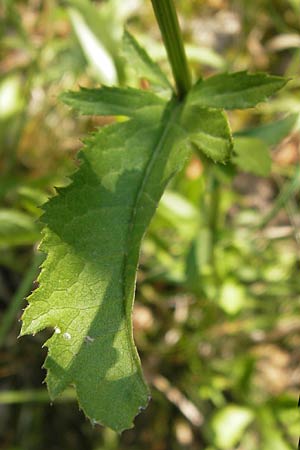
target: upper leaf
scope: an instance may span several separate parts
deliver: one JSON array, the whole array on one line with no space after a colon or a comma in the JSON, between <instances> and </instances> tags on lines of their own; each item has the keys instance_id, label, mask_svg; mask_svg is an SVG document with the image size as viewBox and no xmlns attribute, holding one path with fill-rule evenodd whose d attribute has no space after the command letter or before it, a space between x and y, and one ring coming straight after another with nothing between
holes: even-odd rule
<instances>
[{"instance_id":1,"label":"upper leaf","mask_svg":"<svg viewBox=\"0 0 300 450\"><path fill-rule=\"evenodd\" d=\"M119 431L132 426L133 419L140 409L146 406L148 399L148 390L142 375L139 358L133 341L131 317L139 252L142 238L169 179L184 163L188 150L185 144L186 134L179 124L183 106L174 100L169 103L165 109L159 106L149 108L136 118L102 128L87 141L85 149L80 155L81 163L79 170L73 175L73 182L45 205L45 212L42 219L46 226L41 249L48 254L39 277L39 287L31 296L23 317L22 334L35 333L46 327L50 327L56 331L46 343L49 352L44 366L48 369L47 382L51 398L58 396L69 384L75 386L81 407L91 419Z\"/></svg>"},{"instance_id":2,"label":"upper leaf","mask_svg":"<svg viewBox=\"0 0 300 450\"><path fill-rule=\"evenodd\" d=\"M252 107L265 100L285 85L287 80L281 77L275 76L270 76L264 73L250 74L246 72L237 72L232 74L227 73L219 74L206 79L199 80L189 93L189 101L201 107L207 107L227 109L242 109Z\"/></svg>"},{"instance_id":3,"label":"upper leaf","mask_svg":"<svg viewBox=\"0 0 300 450\"><path fill-rule=\"evenodd\" d=\"M105 87L94 89L81 88L79 92L67 92L62 94L60 98L67 104L73 108L79 110L82 114L97 115L119 115L133 117L140 114L143 109L153 106L162 106L166 103L163 99L148 91L144 91L131 88L127 88Z\"/></svg>"},{"instance_id":4,"label":"upper leaf","mask_svg":"<svg viewBox=\"0 0 300 450\"><path fill-rule=\"evenodd\" d=\"M144 77L148 80L153 87L157 87L161 88L170 92L173 90L171 85L167 78L160 68L151 58L145 50L139 44L133 36L127 31L124 32L123 42L124 54L127 60L131 67L137 72L139 76Z\"/></svg>"}]
</instances>

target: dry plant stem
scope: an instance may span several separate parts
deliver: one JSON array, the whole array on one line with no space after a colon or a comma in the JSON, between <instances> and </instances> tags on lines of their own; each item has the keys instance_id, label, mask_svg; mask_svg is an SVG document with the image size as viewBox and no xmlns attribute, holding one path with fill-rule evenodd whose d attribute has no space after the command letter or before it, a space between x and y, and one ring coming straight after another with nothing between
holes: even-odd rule
<instances>
[{"instance_id":1,"label":"dry plant stem","mask_svg":"<svg viewBox=\"0 0 300 450\"><path fill-rule=\"evenodd\" d=\"M191 77L188 65L181 34L177 15L173 0L151 0L154 11L163 39L171 66L176 85L177 95L179 99L183 99L192 86Z\"/></svg>"},{"instance_id":2,"label":"dry plant stem","mask_svg":"<svg viewBox=\"0 0 300 450\"><path fill-rule=\"evenodd\" d=\"M178 407L182 414L196 427L198 427L202 425L204 421L204 417L195 405L183 395L181 391L176 387L170 384L170 383L165 377L157 375L153 378L152 383L155 388L159 391L164 394L169 401Z\"/></svg>"}]
</instances>

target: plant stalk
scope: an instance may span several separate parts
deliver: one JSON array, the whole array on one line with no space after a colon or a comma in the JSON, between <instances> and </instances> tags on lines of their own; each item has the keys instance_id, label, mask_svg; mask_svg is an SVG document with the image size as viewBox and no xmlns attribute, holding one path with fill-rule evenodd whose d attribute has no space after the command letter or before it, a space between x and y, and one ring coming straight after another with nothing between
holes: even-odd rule
<instances>
[{"instance_id":1,"label":"plant stalk","mask_svg":"<svg viewBox=\"0 0 300 450\"><path fill-rule=\"evenodd\" d=\"M172 71L176 85L177 95L179 99L183 99L192 86L190 71L188 65L185 51L180 29L177 15L173 0L151 0L154 11L162 36L167 52Z\"/></svg>"},{"instance_id":2,"label":"plant stalk","mask_svg":"<svg viewBox=\"0 0 300 450\"><path fill-rule=\"evenodd\" d=\"M0 391L0 405L7 404L34 403L50 403L51 401L48 391L45 389L39 389L35 390L20 390ZM61 402L76 401L76 392L72 389L66 389L56 400L56 402Z\"/></svg>"}]
</instances>

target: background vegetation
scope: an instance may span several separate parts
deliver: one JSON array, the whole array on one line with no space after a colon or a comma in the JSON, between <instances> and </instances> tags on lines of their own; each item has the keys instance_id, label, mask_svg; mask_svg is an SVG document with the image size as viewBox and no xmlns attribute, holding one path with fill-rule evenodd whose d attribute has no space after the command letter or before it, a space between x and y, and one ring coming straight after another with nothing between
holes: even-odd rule
<instances>
[{"instance_id":1,"label":"background vegetation","mask_svg":"<svg viewBox=\"0 0 300 450\"><path fill-rule=\"evenodd\" d=\"M300 3L296 0L193 0L177 3L188 55L195 79L201 74L207 76L218 71L262 70L292 78L286 88L273 100L251 111L230 113L233 132L259 127L258 131L246 133L244 158L238 164L246 170L237 170L236 166L204 168L196 154L164 196L144 242L137 286L137 299L134 314L136 340L152 395L150 406L137 418L135 428L120 435L99 426L93 427L78 410L72 391L68 391L52 406L42 385L45 374L41 367L46 352L40 348L48 333L16 340L20 327L18 319L41 263L36 244L40 237L38 206L54 193L54 186L63 186L74 167L74 159L83 135L106 123L103 118L77 116L57 100L65 89L114 83L147 86L146 80L139 80L132 70L124 70L121 52L121 38L125 24L163 67L169 70L149 0L70 1L38 0L1 0L0 125L1 144L0 175L0 448L10 450L71 449L100 450L171 450L227 450L287 450L296 448L299 433L298 398L300 381L300 277L299 192L300 186L299 145L300 77ZM270 172L267 147L273 161Z\"/></svg>"}]
</instances>

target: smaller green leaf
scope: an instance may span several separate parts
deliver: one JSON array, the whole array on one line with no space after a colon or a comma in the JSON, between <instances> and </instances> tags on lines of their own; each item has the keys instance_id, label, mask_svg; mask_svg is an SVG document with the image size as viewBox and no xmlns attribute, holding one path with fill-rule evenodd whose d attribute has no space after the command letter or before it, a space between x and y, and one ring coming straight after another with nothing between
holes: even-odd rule
<instances>
[{"instance_id":1,"label":"smaller green leaf","mask_svg":"<svg viewBox=\"0 0 300 450\"><path fill-rule=\"evenodd\" d=\"M235 136L258 138L262 140L267 144L271 146L274 146L278 144L295 128L296 124L299 119L299 113L295 113L289 115L286 117L277 121L262 125L258 127L246 130L238 131L240 132L235 133Z\"/></svg>"},{"instance_id":2,"label":"smaller green leaf","mask_svg":"<svg viewBox=\"0 0 300 450\"><path fill-rule=\"evenodd\" d=\"M287 80L281 77L269 75L262 73L251 74L244 72L228 73L219 74L203 80L199 80L189 93L189 102L200 107L206 107L230 109L242 109L256 106L259 103L264 101L286 84Z\"/></svg>"},{"instance_id":3,"label":"smaller green leaf","mask_svg":"<svg viewBox=\"0 0 300 450\"><path fill-rule=\"evenodd\" d=\"M192 62L204 65L220 70L225 69L226 65L225 57L224 58L214 50L205 46L201 47L198 45L187 44L185 47L187 55L189 61Z\"/></svg>"},{"instance_id":4,"label":"smaller green leaf","mask_svg":"<svg viewBox=\"0 0 300 450\"><path fill-rule=\"evenodd\" d=\"M69 92L63 93L60 97L62 101L71 107L78 110L83 114L92 115L119 115L131 117L134 117L140 114L141 109L151 106L163 106L165 101L151 92L129 88L104 87L106 86L96 89L81 88L79 92Z\"/></svg>"},{"instance_id":5,"label":"smaller green leaf","mask_svg":"<svg viewBox=\"0 0 300 450\"><path fill-rule=\"evenodd\" d=\"M29 245L34 243L40 238L40 234L37 226L33 217L19 210L3 208L4 209L0 209L0 246L8 246Z\"/></svg>"},{"instance_id":6,"label":"smaller green leaf","mask_svg":"<svg viewBox=\"0 0 300 450\"><path fill-rule=\"evenodd\" d=\"M121 38L123 30L123 19L120 15L115 13L115 6L111 2L101 2L101 5L97 5L89 0L66 0L65 3L68 9L73 27L86 58L98 79L103 83L110 85L124 81L124 65L119 51Z\"/></svg>"},{"instance_id":7,"label":"smaller green leaf","mask_svg":"<svg viewBox=\"0 0 300 450\"><path fill-rule=\"evenodd\" d=\"M246 172L249 172L259 176L268 176L271 170L271 158L269 148L261 139L253 138L239 137L234 139L234 148L235 154L233 158L233 162L241 169Z\"/></svg>"},{"instance_id":8,"label":"smaller green leaf","mask_svg":"<svg viewBox=\"0 0 300 450\"><path fill-rule=\"evenodd\" d=\"M230 128L226 115L221 110L209 110L187 104L187 106L182 121L183 126L189 135L190 142L194 144L208 157L217 162L222 162L224 163L230 159L233 146Z\"/></svg>"},{"instance_id":9,"label":"smaller green leaf","mask_svg":"<svg viewBox=\"0 0 300 450\"><path fill-rule=\"evenodd\" d=\"M106 84L115 84L119 81L114 59L111 53L109 52L104 43L95 33L86 19L76 8L69 8L69 14L72 25L79 41L81 47L86 59L98 80ZM98 29L102 27L98 25ZM98 20L97 14L96 16Z\"/></svg>"},{"instance_id":10,"label":"smaller green leaf","mask_svg":"<svg viewBox=\"0 0 300 450\"><path fill-rule=\"evenodd\" d=\"M125 31L123 39L123 43L124 55L128 63L132 66L139 76L144 77L148 80L153 87L158 87L164 90L172 91L172 87L170 83L167 78L158 65L155 63L144 49L128 31Z\"/></svg>"}]
</instances>

